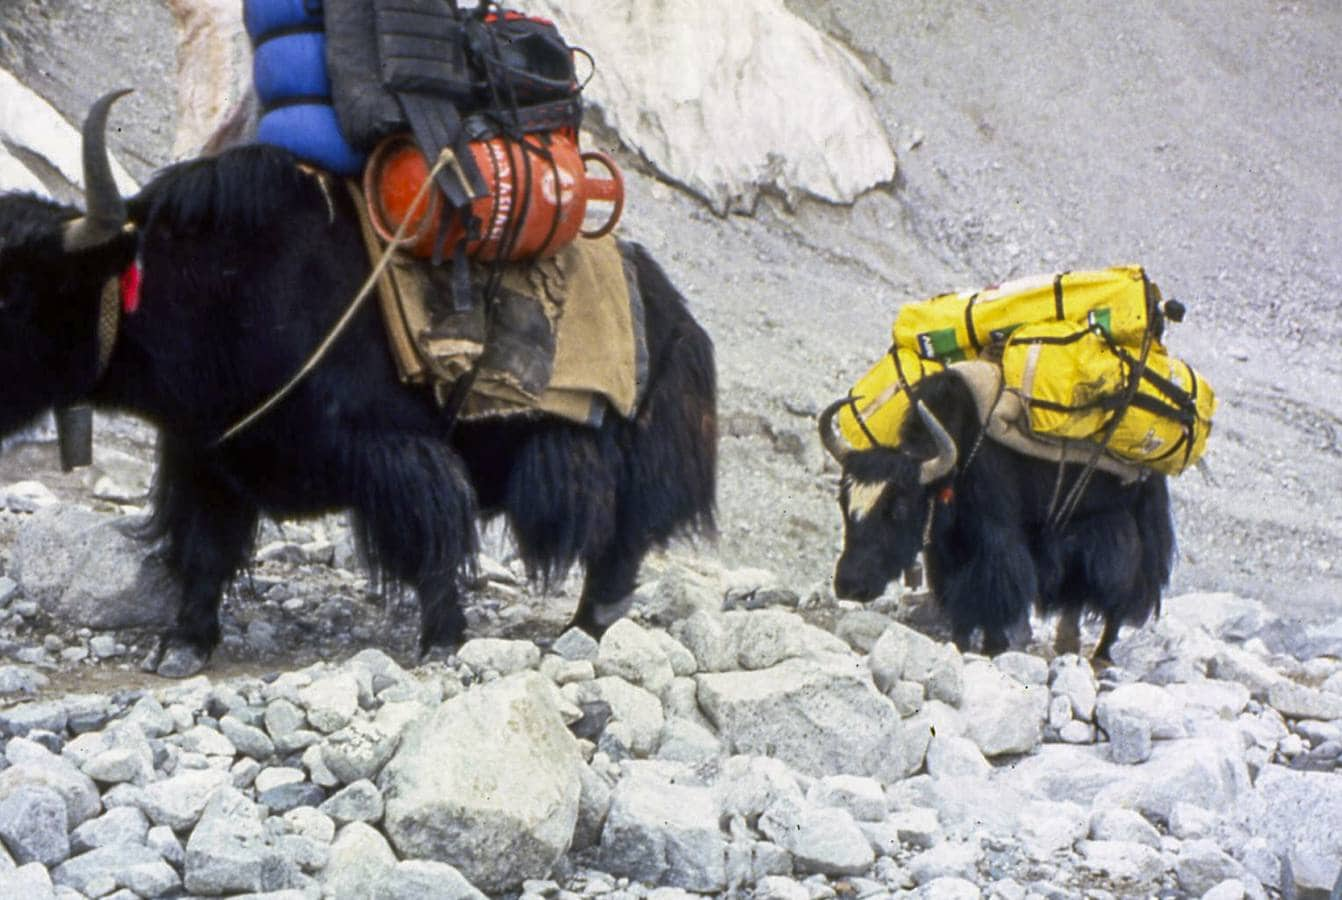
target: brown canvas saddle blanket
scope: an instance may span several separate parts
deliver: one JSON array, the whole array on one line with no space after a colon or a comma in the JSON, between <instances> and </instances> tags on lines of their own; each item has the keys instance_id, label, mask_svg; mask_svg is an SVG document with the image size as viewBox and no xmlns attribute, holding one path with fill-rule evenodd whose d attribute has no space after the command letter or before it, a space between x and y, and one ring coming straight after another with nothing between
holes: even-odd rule
<instances>
[{"instance_id":1,"label":"brown canvas saddle blanket","mask_svg":"<svg viewBox=\"0 0 1342 900\"><path fill-rule=\"evenodd\" d=\"M647 377L648 361L642 301L635 274L614 237L576 240L551 258L501 265L493 303L483 303L483 287L495 268L490 264L471 264L475 301L467 311L453 310L449 268L397 252L378 284L379 300L392 350L403 382L429 386L444 404L458 378L475 368L474 382L459 411L463 420L546 413L591 426L599 425L608 407L627 419L635 413ZM368 222L361 192L351 183L371 262L375 264L385 250Z\"/></svg>"},{"instance_id":2,"label":"brown canvas saddle blanket","mask_svg":"<svg viewBox=\"0 0 1342 900\"><path fill-rule=\"evenodd\" d=\"M982 359L951 364L948 369L960 377L974 396L979 418L988 437L1022 454L1058 463L1090 464L1130 484L1144 475L1140 467L1097 451L1095 444L1078 440L1055 439L1036 434L1029 426L1029 412L1018 393L1003 389L1003 374L999 366Z\"/></svg>"}]
</instances>

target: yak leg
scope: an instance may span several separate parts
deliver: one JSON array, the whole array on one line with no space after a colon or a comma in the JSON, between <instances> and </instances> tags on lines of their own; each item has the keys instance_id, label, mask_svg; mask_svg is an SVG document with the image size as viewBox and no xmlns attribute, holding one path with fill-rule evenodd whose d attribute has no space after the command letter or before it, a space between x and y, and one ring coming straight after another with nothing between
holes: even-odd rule
<instances>
[{"instance_id":1,"label":"yak leg","mask_svg":"<svg viewBox=\"0 0 1342 900\"><path fill-rule=\"evenodd\" d=\"M446 444L423 436L404 434L365 434L352 437L347 449L354 495L351 505L358 535L373 572L414 587L421 607L420 651L453 644L461 639L467 623L458 603L461 577L474 566L477 547L475 527L475 497L460 460Z\"/></svg>"},{"instance_id":2,"label":"yak leg","mask_svg":"<svg viewBox=\"0 0 1342 900\"><path fill-rule=\"evenodd\" d=\"M1116 617L1107 617L1100 641L1092 657L1093 668L1097 670L1108 668L1113 665L1112 654L1112 647L1119 635L1120 625Z\"/></svg>"},{"instance_id":3,"label":"yak leg","mask_svg":"<svg viewBox=\"0 0 1342 900\"><path fill-rule=\"evenodd\" d=\"M160 465L155 490L155 512L145 531L147 536L167 536L167 565L183 586L175 626L165 634L150 664L157 673L166 677L188 677L200 671L221 639L218 612L223 588L236 571L242 566L253 543L258 515L257 509L206 468L191 465L188 452L164 438L161 448Z\"/></svg>"},{"instance_id":4,"label":"yak leg","mask_svg":"<svg viewBox=\"0 0 1342 900\"><path fill-rule=\"evenodd\" d=\"M948 565L943 592L940 601L951 622L954 639L963 649L975 628L982 627L985 637L985 653L991 655L1007 648L1006 632L1019 622L1027 621L1032 603L1038 594L1038 578L1028 544L1019 529L989 521L976 523L975 533L965 539L965 545L974 548L973 552L956 560L957 565Z\"/></svg>"},{"instance_id":5,"label":"yak leg","mask_svg":"<svg viewBox=\"0 0 1342 900\"><path fill-rule=\"evenodd\" d=\"M614 545L608 547L596 558L587 561L583 591L572 623L598 639L607 628L625 614L630 606L643 553L630 551Z\"/></svg>"},{"instance_id":6,"label":"yak leg","mask_svg":"<svg viewBox=\"0 0 1342 900\"><path fill-rule=\"evenodd\" d=\"M1075 607L1068 607L1063 610L1059 618L1055 632L1054 651L1056 655L1080 654L1080 609Z\"/></svg>"}]
</instances>

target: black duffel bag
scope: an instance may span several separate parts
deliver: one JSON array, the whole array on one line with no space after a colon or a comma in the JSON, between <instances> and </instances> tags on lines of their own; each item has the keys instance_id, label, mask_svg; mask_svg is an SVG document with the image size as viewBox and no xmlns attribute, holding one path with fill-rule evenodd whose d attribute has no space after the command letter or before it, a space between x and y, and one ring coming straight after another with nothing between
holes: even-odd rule
<instances>
[{"instance_id":1,"label":"black duffel bag","mask_svg":"<svg viewBox=\"0 0 1342 900\"><path fill-rule=\"evenodd\" d=\"M492 131L519 133L578 126L581 118L580 88L575 73L573 51L552 23L486 4L475 10L459 10L452 0L324 0L327 58L337 115L347 140L358 149L369 151L384 137L412 127L405 102L422 109L444 103L452 108L445 131L459 130L460 121L471 117L471 138Z\"/></svg>"}]
</instances>

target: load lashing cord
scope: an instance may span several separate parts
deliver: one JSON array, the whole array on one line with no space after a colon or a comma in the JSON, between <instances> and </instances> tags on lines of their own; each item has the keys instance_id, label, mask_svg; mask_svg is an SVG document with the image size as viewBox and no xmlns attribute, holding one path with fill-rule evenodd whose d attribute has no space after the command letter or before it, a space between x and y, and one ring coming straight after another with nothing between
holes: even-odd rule
<instances>
[{"instance_id":1,"label":"load lashing cord","mask_svg":"<svg viewBox=\"0 0 1342 900\"><path fill-rule=\"evenodd\" d=\"M1066 463L1060 460L1046 528L1058 533L1067 526L1094 474L1101 454L1105 451L1130 407L1139 389L1154 338L1153 318L1155 310L1149 284L1143 272L1144 295L1146 300L1147 314L1139 357L1130 364L1128 382L1100 441L1096 442L1086 462L1061 503L1055 506L1064 476ZM1110 336L1099 325L1092 325L1092 330L1106 341L1112 350L1116 348Z\"/></svg>"},{"instance_id":2,"label":"load lashing cord","mask_svg":"<svg viewBox=\"0 0 1342 900\"><path fill-rule=\"evenodd\" d=\"M496 33L489 29L480 29L494 53L483 56L488 84L495 109L512 111L511 122L484 112L497 130L512 140L505 146L514 182L514 196L520 197L520 207L504 220L497 251L481 290L486 316L486 334L492 333L496 324L497 308L496 298L502 282L503 266L515 250L531 205L532 183L534 176L530 153L535 152L550 164L556 191L556 205L562 200L562 187L557 162L538 136L534 145L529 143L520 124L519 104L511 81L499 73L502 50ZM478 357L466 372L458 378L442 402L442 409L450 426L455 423L478 374L479 362ZM557 230L560 217L557 209L541 248L547 248ZM492 7L501 15L497 2L481 3L475 14L481 22ZM500 184L501 174L498 159L492 152L489 156L495 186ZM466 241L457 246L459 270ZM521 181L518 180L519 167L514 148L521 161ZM508 97L501 96L500 81Z\"/></svg>"}]
</instances>

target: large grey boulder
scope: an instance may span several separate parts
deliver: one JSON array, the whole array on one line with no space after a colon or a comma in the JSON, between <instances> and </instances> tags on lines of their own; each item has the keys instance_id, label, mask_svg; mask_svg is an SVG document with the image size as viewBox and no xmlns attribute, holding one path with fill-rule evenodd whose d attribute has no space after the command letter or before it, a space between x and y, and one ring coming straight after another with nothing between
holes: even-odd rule
<instances>
[{"instance_id":1,"label":"large grey boulder","mask_svg":"<svg viewBox=\"0 0 1342 900\"><path fill-rule=\"evenodd\" d=\"M459 871L445 863L426 860L407 860L399 863L384 872L372 887L371 900L486 900L486 896L471 885Z\"/></svg>"},{"instance_id":2,"label":"large grey boulder","mask_svg":"<svg viewBox=\"0 0 1342 900\"><path fill-rule=\"evenodd\" d=\"M1342 779L1332 773L1297 771L1274 765L1265 767L1259 774L1253 790L1238 813L1241 823L1251 834L1264 839L1281 855L1289 858L1298 888L1323 892L1331 889L1342 873Z\"/></svg>"},{"instance_id":3,"label":"large grey boulder","mask_svg":"<svg viewBox=\"0 0 1342 900\"><path fill-rule=\"evenodd\" d=\"M387 883L387 876L398 862L384 835L365 823L354 822L341 829L331 846L329 861L322 874L324 896L334 898L353 898L372 897L382 884Z\"/></svg>"},{"instance_id":4,"label":"large grey boulder","mask_svg":"<svg viewBox=\"0 0 1342 900\"><path fill-rule=\"evenodd\" d=\"M37 511L20 531L13 547L13 574L29 598L39 603L53 618L81 626L96 628L158 627L171 624L176 612L177 586L160 559L147 546L124 532L129 520L108 517L74 505L59 505Z\"/></svg>"},{"instance_id":5,"label":"large grey boulder","mask_svg":"<svg viewBox=\"0 0 1342 900\"><path fill-rule=\"evenodd\" d=\"M235 892L254 892L273 891L294 886L298 867L286 858L267 838L260 808L232 787L225 787L217 792L209 802L186 844L185 883L187 890L197 894L220 895Z\"/></svg>"},{"instance_id":6,"label":"large grey boulder","mask_svg":"<svg viewBox=\"0 0 1342 900\"><path fill-rule=\"evenodd\" d=\"M0 773L0 802L29 787L49 787L64 799L68 830L71 830L99 813L103 806L95 783L67 760L51 753L42 746L23 738L15 738L9 741L5 749L6 758L11 765Z\"/></svg>"},{"instance_id":7,"label":"large grey boulder","mask_svg":"<svg viewBox=\"0 0 1342 900\"><path fill-rule=\"evenodd\" d=\"M788 10L781 0L746 0L725 4L709 0L629 0L616 15L603 0L538 0L530 9L556 20L566 37L590 51L597 62L596 74L584 94L627 144L669 178L707 200L717 211L750 210L761 189L773 189L788 196L811 195L833 202L849 202L873 186L890 181L895 171L895 156L863 84L864 74L855 58Z\"/></svg>"},{"instance_id":8,"label":"large grey boulder","mask_svg":"<svg viewBox=\"0 0 1342 900\"><path fill-rule=\"evenodd\" d=\"M817 777L839 774L871 775L890 782L911 773L902 764L903 755L891 751L906 736L904 724L892 703L876 690L863 665L851 657L835 657L829 660L793 659L759 671L697 674L699 703L732 753L771 755L803 774Z\"/></svg>"},{"instance_id":9,"label":"large grey boulder","mask_svg":"<svg viewBox=\"0 0 1342 900\"><path fill-rule=\"evenodd\" d=\"M621 780L615 789L602 835L602 864L611 872L641 881L672 886L700 892L722 891L726 886L726 840L718 825L718 806L713 793L706 787L677 784L653 774L640 772Z\"/></svg>"},{"instance_id":10,"label":"large grey boulder","mask_svg":"<svg viewBox=\"0 0 1342 900\"><path fill-rule=\"evenodd\" d=\"M19 865L35 861L51 867L65 860L70 854L70 844L65 799L52 788L41 785L24 785L0 801L0 838Z\"/></svg>"},{"instance_id":11,"label":"large grey boulder","mask_svg":"<svg viewBox=\"0 0 1342 900\"><path fill-rule=\"evenodd\" d=\"M820 807L793 797L783 796L774 801L759 818L759 830L773 842L791 853L797 862L805 869L830 875L855 875L866 871L874 862L875 856L870 842L850 813L844 809Z\"/></svg>"},{"instance_id":12,"label":"large grey boulder","mask_svg":"<svg viewBox=\"0 0 1342 900\"><path fill-rule=\"evenodd\" d=\"M959 706L963 699L964 685L964 664L962 655L951 645L938 642L900 623L891 623L880 636L870 650L868 663L878 688L888 693L900 682L912 682L923 686L927 697L939 700L953 706Z\"/></svg>"},{"instance_id":13,"label":"large grey boulder","mask_svg":"<svg viewBox=\"0 0 1342 900\"><path fill-rule=\"evenodd\" d=\"M410 725L382 774L386 832L401 856L435 859L451 863L475 886L490 893L510 890L529 878L543 878L571 843L579 809L581 756L558 711L552 687L536 673L521 673L475 688L442 704L432 715Z\"/></svg>"},{"instance_id":14,"label":"large grey boulder","mask_svg":"<svg viewBox=\"0 0 1342 900\"><path fill-rule=\"evenodd\" d=\"M147 785L139 802L142 810L155 824L168 826L177 831L184 831L194 826L217 791L232 783L228 771L213 769L203 769L186 771Z\"/></svg>"},{"instance_id":15,"label":"large grey boulder","mask_svg":"<svg viewBox=\"0 0 1342 900\"><path fill-rule=\"evenodd\" d=\"M1249 772L1238 747L1218 740L1198 738L1156 742L1149 760L1137 765L1119 765L1107 759L1104 748L1046 744L1034 755L1017 761L995 781L1027 795L1048 800L1091 804L1093 808L1124 807L1137 811L1154 821L1167 822L1176 805L1184 801L1215 812L1229 812L1250 792Z\"/></svg>"},{"instance_id":16,"label":"large grey boulder","mask_svg":"<svg viewBox=\"0 0 1342 900\"><path fill-rule=\"evenodd\" d=\"M966 727L966 737L975 742L986 757L1030 753L1041 745L1049 697L1048 688L1041 685L1025 685L988 662L976 661L964 667L964 697L960 707Z\"/></svg>"}]
</instances>

